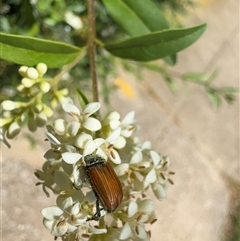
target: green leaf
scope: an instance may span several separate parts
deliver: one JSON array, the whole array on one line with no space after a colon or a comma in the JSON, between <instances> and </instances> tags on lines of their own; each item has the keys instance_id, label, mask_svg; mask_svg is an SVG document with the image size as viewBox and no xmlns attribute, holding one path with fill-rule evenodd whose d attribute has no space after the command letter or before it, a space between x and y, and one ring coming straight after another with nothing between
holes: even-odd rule
<instances>
[{"instance_id":1,"label":"green leaf","mask_svg":"<svg viewBox=\"0 0 240 241\"><path fill-rule=\"evenodd\" d=\"M58 68L71 62L78 56L81 49L72 45L67 44L62 42L50 41L32 37L0 33L0 40L1 58L7 61L22 65L33 66L41 62L47 64L48 68Z\"/></svg>"},{"instance_id":2,"label":"green leaf","mask_svg":"<svg viewBox=\"0 0 240 241\"><path fill-rule=\"evenodd\" d=\"M221 90L221 92L224 92L226 94L239 94L240 91L239 88L235 87L222 87Z\"/></svg>"},{"instance_id":3,"label":"green leaf","mask_svg":"<svg viewBox=\"0 0 240 241\"><path fill-rule=\"evenodd\" d=\"M83 108L89 103L89 101L84 93L78 88L75 90L77 91L77 95L80 106Z\"/></svg>"},{"instance_id":4,"label":"green leaf","mask_svg":"<svg viewBox=\"0 0 240 241\"><path fill-rule=\"evenodd\" d=\"M206 28L206 24L202 24L194 27L182 29L178 29L164 30L141 36L129 39L115 44L107 45L105 47L110 53L116 56L121 58L130 59L138 61L150 61L165 57L174 54L179 51L191 45L202 35Z\"/></svg>"},{"instance_id":5,"label":"green leaf","mask_svg":"<svg viewBox=\"0 0 240 241\"><path fill-rule=\"evenodd\" d=\"M172 93L176 93L177 89L177 86L173 79L172 79L170 75L166 75L164 76L163 74L163 77L166 83L172 92Z\"/></svg>"},{"instance_id":6,"label":"green leaf","mask_svg":"<svg viewBox=\"0 0 240 241\"><path fill-rule=\"evenodd\" d=\"M209 78L209 74L201 73L195 73L189 72L191 73L186 73L181 77L185 80L188 80L196 82L206 82Z\"/></svg>"},{"instance_id":7,"label":"green leaf","mask_svg":"<svg viewBox=\"0 0 240 241\"><path fill-rule=\"evenodd\" d=\"M219 108L221 104L221 100L220 97L217 92L210 88L208 89L207 90L208 96L213 105L217 108Z\"/></svg>"},{"instance_id":8,"label":"green leaf","mask_svg":"<svg viewBox=\"0 0 240 241\"><path fill-rule=\"evenodd\" d=\"M182 79L187 81L196 82L205 82L209 83L213 81L217 75L218 74L218 70L214 70L211 74L201 73L196 73L192 72L186 73L183 75L182 74Z\"/></svg>"},{"instance_id":9,"label":"green leaf","mask_svg":"<svg viewBox=\"0 0 240 241\"><path fill-rule=\"evenodd\" d=\"M168 23L161 11L156 4L155 4L150 0L113 0L115 1L109 0L102 0L107 9L110 14L115 20L123 29L126 33L133 37L135 37L148 34L157 31L170 28L169 27ZM175 55L169 56L164 59L168 64L173 65L176 63L176 57Z\"/></svg>"},{"instance_id":10,"label":"green leaf","mask_svg":"<svg viewBox=\"0 0 240 241\"><path fill-rule=\"evenodd\" d=\"M107 9L110 14L121 27L123 28L125 32L134 37L144 35L152 32L161 30L169 28L168 24L165 18L159 8L150 0L113 0L115 1L109 0L102 0Z\"/></svg>"}]
</instances>

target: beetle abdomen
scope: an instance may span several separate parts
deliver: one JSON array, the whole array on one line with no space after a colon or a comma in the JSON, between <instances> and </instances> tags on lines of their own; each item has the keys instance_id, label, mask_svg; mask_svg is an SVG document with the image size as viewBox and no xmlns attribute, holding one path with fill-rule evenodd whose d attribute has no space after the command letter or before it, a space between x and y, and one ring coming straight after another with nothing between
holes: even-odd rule
<instances>
[{"instance_id":1,"label":"beetle abdomen","mask_svg":"<svg viewBox=\"0 0 240 241\"><path fill-rule=\"evenodd\" d=\"M87 170L87 174L91 185L95 194L100 201L103 207L106 211L111 213L112 212L120 205L123 197L123 192L121 183L114 170L110 163L104 161L104 162L100 163L96 163L96 164L88 167Z\"/></svg>"}]
</instances>

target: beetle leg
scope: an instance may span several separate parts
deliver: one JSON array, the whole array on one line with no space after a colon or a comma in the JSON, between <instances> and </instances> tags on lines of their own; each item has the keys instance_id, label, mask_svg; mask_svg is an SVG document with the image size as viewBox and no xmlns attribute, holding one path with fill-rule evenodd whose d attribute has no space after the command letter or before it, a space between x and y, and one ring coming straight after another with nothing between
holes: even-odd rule
<instances>
[{"instance_id":1,"label":"beetle leg","mask_svg":"<svg viewBox=\"0 0 240 241\"><path fill-rule=\"evenodd\" d=\"M101 210L104 208L100 208L100 206L98 198L97 197L96 204L96 213L91 217L86 220L89 221L93 220L98 221L101 217Z\"/></svg>"}]
</instances>

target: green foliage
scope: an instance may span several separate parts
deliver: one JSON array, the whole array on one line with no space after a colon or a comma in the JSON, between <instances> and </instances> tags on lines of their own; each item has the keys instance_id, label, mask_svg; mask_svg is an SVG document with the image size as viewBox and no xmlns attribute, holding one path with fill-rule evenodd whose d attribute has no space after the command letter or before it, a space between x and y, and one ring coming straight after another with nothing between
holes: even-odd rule
<instances>
[{"instance_id":1,"label":"green foliage","mask_svg":"<svg viewBox=\"0 0 240 241\"><path fill-rule=\"evenodd\" d=\"M145 35L162 30L167 29L170 27L167 21L162 12L151 0L147 0L143 1L139 0L122 1L120 0L116 1L106 0L102 0L111 15L115 20L129 36L134 37ZM173 66L176 62L176 55L165 57L165 61Z\"/></svg>"},{"instance_id":2,"label":"green foliage","mask_svg":"<svg viewBox=\"0 0 240 241\"><path fill-rule=\"evenodd\" d=\"M81 49L72 45L61 42L59 42L30 37L8 34L0 33L0 49L2 49L1 58L7 61L22 65L33 66L41 62L47 63L48 68L57 68L67 64L71 62L76 58L79 53Z\"/></svg>"},{"instance_id":3,"label":"green foliage","mask_svg":"<svg viewBox=\"0 0 240 241\"><path fill-rule=\"evenodd\" d=\"M161 59L166 63L162 65L156 65L154 71L158 71L171 89L174 93L177 87L174 81L174 76L167 66L176 64L178 52L191 45L202 35L206 28L206 24L185 28L173 27L171 19L165 15L171 9L178 13L186 12L187 8L193 5L193 1L189 0L181 1L180 6L177 0L166 1L162 0L103 0L95 2L96 16L96 23L97 53L98 78L102 86L103 99L107 101L113 87L108 84L108 76L116 74L116 64L115 57L122 59L123 67L130 69L152 68L148 62L154 60ZM8 98L9 94L6 90L10 82L14 87L18 84L15 72L17 64L33 66L40 62L46 63L49 69L61 67L74 61L79 55L82 48L86 46L88 37L87 2L75 0L40 0L33 2L26 0L4 1L0 8L2 15L1 19L2 33L0 34L1 66L0 72L2 76L1 91L3 98ZM219 106L223 97L229 104L235 99L236 91L220 90L212 86L210 81L203 81L209 75L194 73L180 75L181 80L204 85L210 99L215 106ZM79 87L79 81L81 81L81 90L89 87L90 67L87 55L71 70L69 78ZM129 67L128 59L133 60L136 67ZM73 18L78 22L78 26L72 22ZM50 75L56 74L53 70L49 70ZM70 90L75 89L68 86Z\"/></svg>"},{"instance_id":4,"label":"green foliage","mask_svg":"<svg viewBox=\"0 0 240 241\"><path fill-rule=\"evenodd\" d=\"M175 29L159 31L126 40L122 42L106 46L106 49L112 54L117 56L121 58L132 59L136 61L150 61L165 57L174 54L183 49L187 47L197 40L202 34L206 28L205 24L194 27L185 29Z\"/></svg>"}]
</instances>

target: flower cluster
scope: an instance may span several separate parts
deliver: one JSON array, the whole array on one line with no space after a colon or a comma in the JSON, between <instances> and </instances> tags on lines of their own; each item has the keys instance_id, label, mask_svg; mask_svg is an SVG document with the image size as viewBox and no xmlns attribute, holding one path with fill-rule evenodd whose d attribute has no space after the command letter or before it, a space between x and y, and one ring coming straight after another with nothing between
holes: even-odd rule
<instances>
[{"instance_id":1,"label":"flower cluster","mask_svg":"<svg viewBox=\"0 0 240 241\"><path fill-rule=\"evenodd\" d=\"M90 241L105 240L150 240L151 234L145 227L146 224L152 224L157 220L154 210L154 204L152 200L146 198L146 191L150 187L158 200L166 199L166 190L168 182L173 183L169 177L173 172L168 171L170 164L169 158L158 153L151 148L151 143L147 142L141 143L138 139L133 137L133 133L138 128L135 118L134 112L130 112L122 120L118 112L112 112L106 115L103 119L99 120L97 112L100 108L100 103L95 102L87 104L81 112L75 105L68 103L62 105L64 111L70 115L70 118L58 119L54 121L52 126L47 126L48 130L46 136L52 147L46 152L45 157L46 161L41 170L37 170L35 174L41 181L37 184L43 184L43 190L47 193L47 188L51 189L57 195L56 205L51 206L43 209L42 214L44 218L43 222L46 228L50 230L51 234L56 237L60 237L64 240L92 240ZM97 226L95 221L89 221L96 212L96 197L92 188L86 180L86 174L83 167L85 165L84 160L89 155L99 156L111 164L120 180L123 190L123 200L119 207L109 216L105 210L103 205L101 209L101 217Z\"/></svg>"},{"instance_id":2,"label":"flower cluster","mask_svg":"<svg viewBox=\"0 0 240 241\"><path fill-rule=\"evenodd\" d=\"M1 134L0 139L7 143L5 136L6 134L7 139L11 139L18 135L22 127L26 122L30 131L35 131L39 127L44 126L47 122L48 118L52 116L53 113L52 108L56 107L56 103L59 102L69 101L69 99L65 96L69 93L67 89L57 89L57 81L53 78L44 78L44 76L47 71L47 66L43 63L38 63L35 69L34 67L21 66L18 73L22 76L21 83L17 86L18 95L23 101L4 100L1 104L1 117L0 122ZM44 97L45 99L45 94L49 98L51 98L51 107L43 102Z\"/></svg>"}]
</instances>

